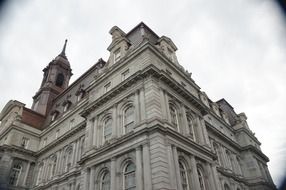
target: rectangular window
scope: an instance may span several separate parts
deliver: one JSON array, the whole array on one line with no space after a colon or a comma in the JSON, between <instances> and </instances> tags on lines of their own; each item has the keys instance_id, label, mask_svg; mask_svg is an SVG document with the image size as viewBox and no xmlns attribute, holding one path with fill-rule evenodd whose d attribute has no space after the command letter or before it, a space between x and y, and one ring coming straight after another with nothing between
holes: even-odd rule
<instances>
[{"instance_id":1,"label":"rectangular window","mask_svg":"<svg viewBox=\"0 0 286 190\"><path fill-rule=\"evenodd\" d=\"M111 82L107 83L104 87L105 92L108 92L110 90L111 86Z\"/></svg>"},{"instance_id":2,"label":"rectangular window","mask_svg":"<svg viewBox=\"0 0 286 190\"><path fill-rule=\"evenodd\" d=\"M21 143L21 147L25 148L26 149L28 145L29 139L25 137L23 137Z\"/></svg>"},{"instance_id":3,"label":"rectangular window","mask_svg":"<svg viewBox=\"0 0 286 190\"><path fill-rule=\"evenodd\" d=\"M114 52L114 63L118 62L120 60L121 56L120 48L118 49Z\"/></svg>"},{"instance_id":4,"label":"rectangular window","mask_svg":"<svg viewBox=\"0 0 286 190\"><path fill-rule=\"evenodd\" d=\"M122 81L128 78L129 76L129 69L127 69L127 70L123 72L121 76L122 80Z\"/></svg>"}]
</instances>

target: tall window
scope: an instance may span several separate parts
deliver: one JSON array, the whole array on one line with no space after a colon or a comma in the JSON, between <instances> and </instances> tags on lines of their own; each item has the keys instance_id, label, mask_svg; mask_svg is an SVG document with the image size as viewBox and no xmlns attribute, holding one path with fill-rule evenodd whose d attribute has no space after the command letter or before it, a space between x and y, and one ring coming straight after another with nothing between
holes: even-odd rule
<instances>
[{"instance_id":1,"label":"tall window","mask_svg":"<svg viewBox=\"0 0 286 190\"><path fill-rule=\"evenodd\" d=\"M102 175L100 179L100 190L110 190L110 173L107 171L105 171Z\"/></svg>"},{"instance_id":2,"label":"tall window","mask_svg":"<svg viewBox=\"0 0 286 190\"><path fill-rule=\"evenodd\" d=\"M187 172L185 165L180 161L179 162L179 166L181 181L183 190L189 190L189 186Z\"/></svg>"},{"instance_id":3,"label":"tall window","mask_svg":"<svg viewBox=\"0 0 286 190\"><path fill-rule=\"evenodd\" d=\"M57 75L56 82L56 86L62 87L62 86L64 83L64 75L61 73Z\"/></svg>"},{"instance_id":4,"label":"tall window","mask_svg":"<svg viewBox=\"0 0 286 190\"><path fill-rule=\"evenodd\" d=\"M17 185L20 174L21 174L22 166L18 163L19 164L15 164L12 169L11 172L9 182L10 185L14 185L15 187Z\"/></svg>"},{"instance_id":5,"label":"tall window","mask_svg":"<svg viewBox=\"0 0 286 190\"><path fill-rule=\"evenodd\" d=\"M123 182L124 186L124 190L135 190L136 188L136 184L135 180L136 182L135 173L135 165L131 162L129 162L124 169L124 184Z\"/></svg>"},{"instance_id":6,"label":"tall window","mask_svg":"<svg viewBox=\"0 0 286 190\"><path fill-rule=\"evenodd\" d=\"M205 187L205 183L203 173L200 167L198 167L197 170L199 180L200 188L201 190L205 190L206 188Z\"/></svg>"},{"instance_id":7,"label":"tall window","mask_svg":"<svg viewBox=\"0 0 286 190\"><path fill-rule=\"evenodd\" d=\"M125 133L127 133L133 130L134 126L134 108L133 106L129 106L126 110L125 108L124 115L124 129Z\"/></svg>"},{"instance_id":8,"label":"tall window","mask_svg":"<svg viewBox=\"0 0 286 190\"><path fill-rule=\"evenodd\" d=\"M187 116L187 120L188 126L187 126L189 129L189 136L190 134L191 139L195 141L194 125L193 119L189 116Z\"/></svg>"},{"instance_id":9,"label":"tall window","mask_svg":"<svg viewBox=\"0 0 286 190\"><path fill-rule=\"evenodd\" d=\"M103 133L103 138L104 136L103 140L103 143L111 138L112 132L112 120L111 118L107 118L104 122Z\"/></svg>"},{"instance_id":10,"label":"tall window","mask_svg":"<svg viewBox=\"0 0 286 190\"><path fill-rule=\"evenodd\" d=\"M176 109L173 105L169 104L170 105L170 109L171 123L176 127L174 128L178 129L178 114Z\"/></svg>"}]
</instances>

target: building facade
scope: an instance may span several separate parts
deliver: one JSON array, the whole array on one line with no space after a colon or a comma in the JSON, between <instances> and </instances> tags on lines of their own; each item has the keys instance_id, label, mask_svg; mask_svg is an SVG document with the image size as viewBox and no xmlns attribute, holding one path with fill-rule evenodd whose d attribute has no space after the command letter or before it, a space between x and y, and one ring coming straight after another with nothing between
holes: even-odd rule
<instances>
[{"instance_id":1,"label":"building facade","mask_svg":"<svg viewBox=\"0 0 286 190\"><path fill-rule=\"evenodd\" d=\"M176 55L177 48L170 38L164 36L160 37L144 24L140 23L127 34L115 25L110 31L112 41L108 48L110 55L107 61L101 59L69 86L69 80L72 75L71 66L65 54L66 42L61 53L44 68L43 80L33 99L32 109L26 108L24 104L15 100L9 101L3 109L0 116L0 189L67 190L149 190L153 189L178 190L269 190L276 189L267 167L268 157L260 150L260 143L248 126L245 113L237 114L229 103L224 99L214 102L200 88L191 77L191 73L185 70L178 62Z\"/></svg>"}]
</instances>

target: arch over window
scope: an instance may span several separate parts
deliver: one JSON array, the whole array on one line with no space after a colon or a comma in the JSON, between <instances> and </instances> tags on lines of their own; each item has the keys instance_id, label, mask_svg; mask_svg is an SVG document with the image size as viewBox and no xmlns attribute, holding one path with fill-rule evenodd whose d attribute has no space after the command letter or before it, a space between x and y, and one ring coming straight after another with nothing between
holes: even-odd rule
<instances>
[{"instance_id":1,"label":"arch over window","mask_svg":"<svg viewBox=\"0 0 286 190\"><path fill-rule=\"evenodd\" d=\"M179 127L178 116L178 112L175 106L173 105L175 104L169 103L170 118L171 122L175 127L175 129L179 131Z\"/></svg>"},{"instance_id":2,"label":"arch over window","mask_svg":"<svg viewBox=\"0 0 286 190\"><path fill-rule=\"evenodd\" d=\"M187 115L187 126L189 130L189 134L191 138L191 139L195 141L196 137L195 138L194 123L194 119L189 115Z\"/></svg>"},{"instance_id":3,"label":"arch over window","mask_svg":"<svg viewBox=\"0 0 286 190\"><path fill-rule=\"evenodd\" d=\"M112 132L112 121L111 117L107 117L104 121L103 128L103 143L111 138Z\"/></svg>"},{"instance_id":4,"label":"arch over window","mask_svg":"<svg viewBox=\"0 0 286 190\"><path fill-rule=\"evenodd\" d=\"M20 163L18 163L14 165L11 171L10 175L9 184L12 185L16 186L18 182L22 169L22 167Z\"/></svg>"},{"instance_id":5,"label":"arch over window","mask_svg":"<svg viewBox=\"0 0 286 190\"><path fill-rule=\"evenodd\" d=\"M63 83L64 85L64 80L65 78L63 74L61 73L59 73L56 78L56 86L61 87L62 87Z\"/></svg>"},{"instance_id":6,"label":"arch over window","mask_svg":"<svg viewBox=\"0 0 286 190\"><path fill-rule=\"evenodd\" d=\"M185 164L181 161L179 161L179 166L181 181L182 185L182 189L185 190L189 190L189 186L188 177L187 170Z\"/></svg>"},{"instance_id":7,"label":"arch over window","mask_svg":"<svg viewBox=\"0 0 286 190\"><path fill-rule=\"evenodd\" d=\"M99 185L100 185L99 190L110 190L110 172L106 170L101 174L100 178L100 182Z\"/></svg>"},{"instance_id":8,"label":"arch over window","mask_svg":"<svg viewBox=\"0 0 286 190\"><path fill-rule=\"evenodd\" d=\"M124 132L125 133L131 132L133 130L135 123L135 119L134 119L135 117L134 106L131 105L129 106L124 110L123 114L123 118Z\"/></svg>"},{"instance_id":9,"label":"arch over window","mask_svg":"<svg viewBox=\"0 0 286 190\"><path fill-rule=\"evenodd\" d=\"M136 178L135 174L136 168L134 163L132 162L128 162L124 168L123 174L124 172L123 179L123 186L124 184L123 189L126 190L135 190L136 188Z\"/></svg>"},{"instance_id":10,"label":"arch over window","mask_svg":"<svg viewBox=\"0 0 286 190\"><path fill-rule=\"evenodd\" d=\"M205 180L203 171L199 165L197 168L197 170L199 181L200 189L202 190L206 190Z\"/></svg>"}]
</instances>

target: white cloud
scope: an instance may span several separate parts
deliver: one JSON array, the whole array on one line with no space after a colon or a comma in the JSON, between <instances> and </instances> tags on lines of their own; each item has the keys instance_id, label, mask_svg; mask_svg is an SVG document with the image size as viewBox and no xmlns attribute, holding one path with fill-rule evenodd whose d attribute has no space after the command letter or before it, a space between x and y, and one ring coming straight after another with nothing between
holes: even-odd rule
<instances>
[{"instance_id":1,"label":"white cloud","mask_svg":"<svg viewBox=\"0 0 286 190\"><path fill-rule=\"evenodd\" d=\"M108 56L107 47L112 39L107 31L115 24L127 32L142 20L148 25L159 35L165 35L171 37L179 49L177 53L180 63L187 69L193 73L193 78L214 101L223 97L231 103L237 112L246 112L250 126L262 143L262 149L270 158L270 169L276 184L284 173L281 167L285 162L286 150L282 148L286 143L285 137L286 127L285 117L286 93L285 86L286 82L285 25L277 8L271 1L262 0L258 1L238 0L233 1L223 0L212 1L184 0L179 2L168 0L153 1L149 0L139 1L122 0L118 1L66 1L60 0L55 3L48 1L13 1L9 5L0 21L0 83L1 93L0 108L2 108L9 99L16 99L31 105L32 97L39 87L42 76L41 70L60 52L65 38L69 39L67 50L67 56L71 63L74 75L72 81L77 78L101 57L106 60Z\"/></svg>"}]
</instances>

